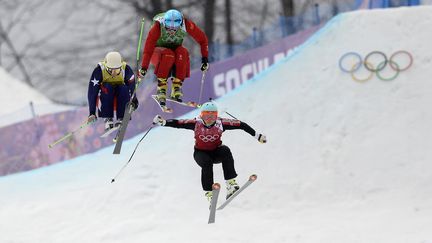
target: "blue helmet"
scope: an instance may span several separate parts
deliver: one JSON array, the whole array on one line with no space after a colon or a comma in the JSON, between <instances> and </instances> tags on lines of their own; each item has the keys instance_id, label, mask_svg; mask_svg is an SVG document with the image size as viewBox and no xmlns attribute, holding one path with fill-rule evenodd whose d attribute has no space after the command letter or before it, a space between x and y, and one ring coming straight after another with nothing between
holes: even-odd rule
<instances>
[{"instance_id":1,"label":"blue helmet","mask_svg":"<svg viewBox=\"0 0 432 243\"><path fill-rule=\"evenodd\" d=\"M212 126L216 122L218 115L218 110L216 105L212 102L205 102L201 107L201 112L200 117L204 123L205 126Z\"/></svg>"},{"instance_id":2,"label":"blue helmet","mask_svg":"<svg viewBox=\"0 0 432 243\"><path fill-rule=\"evenodd\" d=\"M216 104L212 102L208 102L204 103L201 107L201 112L210 112L208 111L217 112L218 110Z\"/></svg>"},{"instance_id":3,"label":"blue helmet","mask_svg":"<svg viewBox=\"0 0 432 243\"><path fill-rule=\"evenodd\" d=\"M181 26L183 21L183 17L181 13L178 10L172 9L166 12L164 16L164 24L166 28L173 29L177 29Z\"/></svg>"}]
</instances>

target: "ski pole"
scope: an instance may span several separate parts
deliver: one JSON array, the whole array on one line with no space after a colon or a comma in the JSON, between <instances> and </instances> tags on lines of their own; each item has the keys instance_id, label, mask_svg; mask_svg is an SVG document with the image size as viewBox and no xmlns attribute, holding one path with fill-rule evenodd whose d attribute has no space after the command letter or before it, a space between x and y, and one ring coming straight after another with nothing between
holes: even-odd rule
<instances>
[{"instance_id":1,"label":"ski pole","mask_svg":"<svg viewBox=\"0 0 432 243\"><path fill-rule=\"evenodd\" d=\"M138 71L139 62L141 52L142 38L144 28L145 18L142 18L141 22L139 39L138 41L138 45L136 55L136 67ZM141 79L139 75L136 76L138 76L137 81L135 84L135 87L133 92L130 98L129 103L129 105L132 101L137 91L139 85L141 81Z\"/></svg>"},{"instance_id":2,"label":"ski pole","mask_svg":"<svg viewBox=\"0 0 432 243\"><path fill-rule=\"evenodd\" d=\"M124 169L130 162L134 155L139 145L143 139L144 139L154 126L154 124L152 123L147 131L139 141L136 146L132 154L127 162L120 170L116 175L111 181L111 183L115 182L115 180L120 174Z\"/></svg>"},{"instance_id":3,"label":"ski pole","mask_svg":"<svg viewBox=\"0 0 432 243\"><path fill-rule=\"evenodd\" d=\"M136 56L137 68L138 68L140 57L141 50L142 38L143 31L144 27L145 20L143 17L141 21L140 33L139 38L137 51Z\"/></svg>"},{"instance_id":4,"label":"ski pole","mask_svg":"<svg viewBox=\"0 0 432 243\"><path fill-rule=\"evenodd\" d=\"M227 111L225 109L225 113L232 117L233 118L237 120L239 119L237 118L231 114Z\"/></svg>"},{"instance_id":5,"label":"ski pole","mask_svg":"<svg viewBox=\"0 0 432 243\"><path fill-rule=\"evenodd\" d=\"M138 70L139 63L141 51L142 41L142 36L144 28L145 18L142 18L141 22L139 39L138 41L138 45L136 55L136 69ZM129 100L129 104L131 103L137 91L139 85L141 81L141 79L139 75L137 75L137 82L135 82L135 87L133 92Z\"/></svg>"},{"instance_id":6,"label":"ski pole","mask_svg":"<svg viewBox=\"0 0 432 243\"><path fill-rule=\"evenodd\" d=\"M137 50L136 55L136 68L138 72L139 70L139 64L140 56L141 52L142 38L144 27L145 19L143 18L142 17L141 24L139 37ZM138 74L138 81L139 83L141 79Z\"/></svg>"},{"instance_id":7,"label":"ski pole","mask_svg":"<svg viewBox=\"0 0 432 243\"><path fill-rule=\"evenodd\" d=\"M142 39L143 33L144 28L145 18L142 18L141 22L140 31L139 37L137 50L136 55L136 69L139 73L139 62L141 54ZM141 81L141 79L139 75L136 76L138 76L137 80L138 80L135 85L135 89L133 95L132 94L132 98L135 93L138 86Z\"/></svg>"},{"instance_id":8,"label":"ski pole","mask_svg":"<svg viewBox=\"0 0 432 243\"><path fill-rule=\"evenodd\" d=\"M203 71L202 74L201 83L200 92L198 104L199 106L201 103L202 94L203 90L203 86L205 78L206 72L208 71Z\"/></svg>"},{"instance_id":9,"label":"ski pole","mask_svg":"<svg viewBox=\"0 0 432 243\"><path fill-rule=\"evenodd\" d=\"M52 143L47 146L50 148L51 148L56 145L60 143L70 137L74 135L75 133L91 124L86 121L80 125L80 127L66 134L62 137Z\"/></svg>"}]
</instances>

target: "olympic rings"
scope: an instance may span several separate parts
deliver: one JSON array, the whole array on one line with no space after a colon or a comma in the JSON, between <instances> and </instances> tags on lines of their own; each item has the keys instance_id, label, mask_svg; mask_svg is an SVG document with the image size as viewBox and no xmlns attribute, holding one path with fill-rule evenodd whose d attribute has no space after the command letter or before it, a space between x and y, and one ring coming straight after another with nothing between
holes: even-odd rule
<instances>
[{"instance_id":1,"label":"olympic rings","mask_svg":"<svg viewBox=\"0 0 432 243\"><path fill-rule=\"evenodd\" d=\"M399 66L396 62L392 61L390 61L390 66L392 67L394 64L396 67L396 69L392 69L396 71L394 75L388 78L385 78L380 75L379 71L376 72L378 78L379 78L384 81L391 81L395 79L399 74L400 72ZM384 62L382 62L378 65L377 69L379 70L382 67L380 66L385 66Z\"/></svg>"},{"instance_id":2,"label":"olympic rings","mask_svg":"<svg viewBox=\"0 0 432 243\"><path fill-rule=\"evenodd\" d=\"M363 79L358 78L354 75L355 71L354 73L355 68L357 65L358 64L354 64L351 70L351 75L352 79L358 82L365 82L369 80L373 77L373 72L370 72L369 76L367 76L367 77ZM367 62L364 62L366 68L366 66L369 67L371 70L373 67L373 65ZM358 66L363 66L361 65L360 65Z\"/></svg>"},{"instance_id":3,"label":"olympic rings","mask_svg":"<svg viewBox=\"0 0 432 243\"><path fill-rule=\"evenodd\" d=\"M413 63L413 59L412 55L408 52L403 50L399 50L401 51L398 51L391 55L390 60L390 65L394 70L403 71L404 71L411 67L412 63ZM392 64L392 62L395 56L402 53L406 54L409 58L410 61L409 62L407 66L403 68L399 68L399 67L395 69Z\"/></svg>"},{"instance_id":4,"label":"olympic rings","mask_svg":"<svg viewBox=\"0 0 432 243\"><path fill-rule=\"evenodd\" d=\"M361 67L362 59L362 58L358 53L354 52L348 52L341 57L339 61L339 66L342 71L349 73L356 71ZM349 55L353 55L358 58L358 62L349 70L345 69L342 65L342 61L348 56L351 56Z\"/></svg>"},{"instance_id":5,"label":"olympic rings","mask_svg":"<svg viewBox=\"0 0 432 243\"><path fill-rule=\"evenodd\" d=\"M405 71L411 67L413 63L413 58L411 54L407 51L403 50L395 51L388 59L386 54L380 51L373 51L366 55L363 61L361 55L355 52L348 52L341 56L339 60L339 66L342 71L351 74L352 79L358 82L365 82L371 79L376 72L378 79L385 81L390 81L396 79L401 71ZM363 78L360 78L353 73L359 70L362 66L370 72L369 75ZM387 63L395 73L391 76L387 77L383 77L382 73L386 67ZM401 56L405 56L408 58L408 62L403 62L403 68L396 60L399 56L399 60ZM350 68L345 67L348 59L353 63ZM377 58L378 57L383 60L378 62ZM374 63L378 63L378 65L374 65Z\"/></svg>"},{"instance_id":6,"label":"olympic rings","mask_svg":"<svg viewBox=\"0 0 432 243\"><path fill-rule=\"evenodd\" d=\"M207 143L208 142L213 142L219 139L219 135L217 134L213 135L207 134L209 135L199 135L199 137L202 141Z\"/></svg>"},{"instance_id":7,"label":"olympic rings","mask_svg":"<svg viewBox=\"0 0 432 243\"><path fill-rule=\"evenodd\" d=\"M377 69L374 69L372 64L372 68L367 65L365 65L365 68L370 71L373 72L377 72L383 70L387 64L388 60L387 61L387 57L383 52L377 51L373 51L366 55L366 56L364 60L364 64L368 63L372 63L367 61L372 55L376 54L381 55L384 59L385 60L380 63L384 63L381 68L378 64L378 66Z\"/></svg>"}]
</instances>

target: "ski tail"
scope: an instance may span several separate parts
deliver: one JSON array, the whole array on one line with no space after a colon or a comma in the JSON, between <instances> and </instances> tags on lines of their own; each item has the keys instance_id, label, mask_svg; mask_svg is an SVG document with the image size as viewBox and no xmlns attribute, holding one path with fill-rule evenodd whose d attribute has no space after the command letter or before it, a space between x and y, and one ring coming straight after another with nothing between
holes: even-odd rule
<instances>
[{"instance_id":1,"label":"ski tail","mask_svg":"<svg viewBox=\"0 0 432 243\"><path fill-rule=\"evenodd\" d=\"M120 154L124 138L128 124L131 118L131 115L133 111L133 108L131 103L129 103L127 107L126 111L124 115L122 123L114 139L113 140L116 144L114 149L113 154Z\"/></svg>"},{"instance_id":2,"label":"ski tail","mask_svg":"<svg viewBox=\"0 0 432 243\"><path fill-rule=\"evenodd\" d=\"M151 95L151 96L153 99L157 104L162 111L166 113L172 113L173 111L173 109L169 108L165 105L161 105L157 97L157 95Z\"/></svg>"},{"instance_id":3,"label":"ski tail","mask_svg":"<svg viewBox=\"0 0 432 243\"><path fill-rule=\"evenodd\" d=\"M103 138L107 137L112 133L116 131L121 127L119 126L114 126L114 127L110 129L105 131L100 137Z\"/></svg>"},{"instance_id":4,"label":"ski tail","mask_svg":"<svg viewBox=\"0 0 432 243\"><path fill-rule=\"evenodd\" d=\"M214 183L212 187L212 197L210 209L210 213L209 217L208 224L214 223L215 222L216 212L217 202L220 190L220 184L218 183Z\"/></svg>"},{"instance_id":5,"label":"ski tail","mask_svg":"<svg viewBox=\"0 0 432 243\"><path fill-rule=\"evenodd\" d=\"M166 100L174 103L178 103L177 104L189 107L191 107L196 108L201 106L197 103L193 101L185 101L187 102L183 101L181 102L171 98L167 98Z\"/></svg>"},{"instance_id":6,"label":"ski tail","mask_svg":"<svg viewBox=\"0 0 432 243\"><path fill-rule=\"evenodd\" d=\"M241 186L239 190L238 190L232 195L221 205L216 209L218 210L222 210L224 208L235 198L244 190L250 185L257 179L257 175L256 174L252 174L249 178L247 182L242 186Z\"/></svg>"}]
</instances>

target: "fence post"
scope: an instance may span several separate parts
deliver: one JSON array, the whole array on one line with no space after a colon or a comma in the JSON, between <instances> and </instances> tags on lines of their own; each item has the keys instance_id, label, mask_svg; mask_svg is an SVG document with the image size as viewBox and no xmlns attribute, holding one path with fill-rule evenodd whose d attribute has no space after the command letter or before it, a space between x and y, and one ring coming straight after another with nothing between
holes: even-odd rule
<instances>
[{"instance_id":1,"label":"fence post","mask_svg":"<svg viewBox=\"0 0 432 243\"><path fill-rule=\"evenodd\" d=\"M416 6L420 5L420 1L418 0L409 0L408 2L408 6Z\"/></svg>"},{"instance_id":2,"label":"fence post","mask_svg":"<svg viewBox=\"0 0 432 243\"><path fill-rule=\"evenodd\" d=\"M219 61L220 59L220 46L219 39L215 39L217 40L214 43L213 41L212 50L212 55L214 60L212 61Z\"/></svg>"},{"instance_id":3,"label":"fence post","mask_svg":"<svg viewBox=\"0 0 432 243\"><path fill-rule=\"evenodd\" d=\"M234 54L234 49L233 44L227 44L227 57L232 57Z\"/></svg>"},{"instance_id":4,"label":"fence post","mask_svg":"<svg viewBox=\"0 0 432 243\"><path fill-rule=\"evenodd\" d=\"M257 47L258 45L258 32L256 27L253 27L253 36L252 34L253 47Z\"/></svg>"},{"instance_id":5,"label":"fence post","mask_svg":"<svg viewBox=\"0 0 432 243\"><path fill-rule=\"evenodd\" d=\"M32 114L32 117L35 118L36 116L36 115L33 103L31 100L29 104L30 105L30 109Z\"/></svg>"},{"instance_id":6,"label":"fence post","mask_svg":"<svg viewBox=\"0 0 432 243\"><path fill-rule=\"evenodd\" d=\"M362 4L364 0L355 0L355 4L353 9L356 10L358 10Z\"/></svg>"},{"instance_id":7,"label":"fence post","mask_svg":"<svg viewBox=\"0 0 432 243\"><path fill-rule=\"evenodd\" d=\"M315 3L315 24L318 25L320 24L319 7L319 4L317 3Z\"/></svg>"},{"instance_id":8,"label":"fence post","mask_svg":"<svg viewBox=\"0 0 432 243\"><path fill-rule=\"evenodd\" d=\"M279 16L279 25L281 29L281 31L282 37L286 37L288 35L287 30L286 16L285 16L281 14Z\"/></svg>"}]
</instances>

